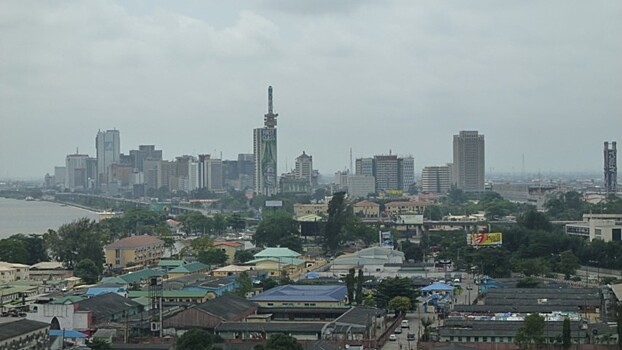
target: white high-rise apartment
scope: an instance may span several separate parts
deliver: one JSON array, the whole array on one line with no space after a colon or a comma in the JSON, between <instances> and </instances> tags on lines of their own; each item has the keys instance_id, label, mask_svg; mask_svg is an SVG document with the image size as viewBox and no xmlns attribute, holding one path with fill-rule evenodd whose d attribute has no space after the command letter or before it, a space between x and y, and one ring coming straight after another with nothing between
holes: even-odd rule
<instances>
[{"instance_id":1,"label":"white high-rise apartment","mask_svg":"<svg viewBox=\"0 0 622 350\"><path fill-rule=\"evenodd\" d=\"M485 146L484 135L478 134L478 131L460 131L459 135L454 135L453 142L453 151L454 177L453 181L458 188L470 192L479 192L484 191L485 175Z\"/></svg>"}]
</instances>

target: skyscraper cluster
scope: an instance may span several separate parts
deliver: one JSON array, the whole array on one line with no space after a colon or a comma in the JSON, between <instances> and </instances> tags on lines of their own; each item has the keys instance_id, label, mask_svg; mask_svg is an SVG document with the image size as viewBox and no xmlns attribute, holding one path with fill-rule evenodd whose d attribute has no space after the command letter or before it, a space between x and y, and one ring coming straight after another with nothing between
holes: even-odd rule
<instances>
[{"instance_id":1,"label":"skyscraper cluster","mask_svg":"<svg viewBox=\"0 0 622 350\"><path fill-rule=\"evenodd\" d=\"M312 156L304 153L296 159L296 167L289 173L284 174L279 178L277 172L277 114L273 110L272 87L268 87L268 113L264 115L264 127L253 130L253 154L242 153L234 160L226 160L211 154L185 155L177 156L172 160L163 160L163 152L154 145L141 145L125 154L121 153L121 137L119 129L98 131L95 137L95 146L96 158L77 152L66 157L65 165L55 167L53 176L46 176L46 185L53 187L60 187L71 191L98 192L113 194L132 192L135 196L145 196L160 190L189 192L199 190L214 192L223 192L229 188L241 190L252 190L256 193L268 196L281 192L294 193L310 193L317 184L318 172L313 169Z\"/></svg>"}]
</instances>

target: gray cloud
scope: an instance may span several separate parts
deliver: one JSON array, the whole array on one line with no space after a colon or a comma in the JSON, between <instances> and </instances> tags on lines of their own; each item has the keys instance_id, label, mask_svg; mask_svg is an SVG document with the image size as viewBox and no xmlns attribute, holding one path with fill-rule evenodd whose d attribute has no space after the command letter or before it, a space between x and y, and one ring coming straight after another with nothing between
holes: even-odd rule
<instances>
[{"instance_id":1,"label":"gray cloud","mask_svg":"<svg viewBox=\"0 0 622 350\"><path fill-rule=\"evenodd\" d=\"M279 113L280 169L305 149L325 175L347 166L350 146L356 157L391 151L415 156L417 167L451 161L451 135L462 129L478 129L487 136L487 167L497 170L517 170L524 152L528 170L600 170L602 140L615 140L622 125L622 67L622 42L615 36L622 30L622 5L614 0L592 3L497 1L460 2L413 1L368 2L328 1L226 2L113 2L105 1L1 2L0 13L0 177L40 176L64 162L64 156L79 147L81 152L94 154L94 137L98 129L120 128L123 152L143 143L155 143L168 159L180 154L222 151L225 158L252 151L252 128L262 126L267 84L275 87L275 107Z\"/></svg>"}]
</instances>

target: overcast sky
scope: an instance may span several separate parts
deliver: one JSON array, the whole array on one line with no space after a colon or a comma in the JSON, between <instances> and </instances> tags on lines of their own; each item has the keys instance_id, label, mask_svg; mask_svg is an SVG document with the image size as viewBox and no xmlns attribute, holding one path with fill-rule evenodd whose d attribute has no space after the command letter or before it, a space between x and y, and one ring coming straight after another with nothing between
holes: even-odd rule
<instances>
[{"instance_id":1,"label":"overcast sky","mask_svg":"<svg viewBox=\"0 0 622 350\"><path fill-rule=\"evenodd\" d=\"M77 151L94 156L96 131L115 128L121 131L121 149L125 153L141 144L155 144L168 160L183 154L213 153L232 160L240 153L252 153L252 128L261 127L267 107L267 86L273 85L278 124L279 171L293 167L294 158L304 151L313 156L314 165L324 176L348 167L350 147L355 158L390 152L414 155L417 174L425 165L440 165L452 161L452 135L462 130L479 130L486 137L486 171L520 171L523 153L527 171L603 171L603 140L622 140L622 1L607 1L411 1L259 0L247 1L0 1L0 178L41 177L63 163L67 154Z\"/></svg>"}]
</instances>

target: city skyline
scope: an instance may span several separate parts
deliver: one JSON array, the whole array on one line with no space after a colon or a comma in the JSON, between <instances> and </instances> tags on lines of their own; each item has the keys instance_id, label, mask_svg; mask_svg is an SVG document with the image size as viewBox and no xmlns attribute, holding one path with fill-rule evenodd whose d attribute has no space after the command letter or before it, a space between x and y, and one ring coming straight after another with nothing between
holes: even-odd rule
<instances>
[{"instance_id":1,"label":"city skyline","mask_svg":"<svg viewBox=\"0 0 622 350\"><path fill-rule=\"evenodd\" d=\"M265 87L272 84L278 93L274 108L280 113L277 174L288 172L302 149L314 157L314 167L326 176L349 167L351 147L355 158L389 153L414 156L417 177L424 166L440 166L452 161L452 135L461 130L477 130L486 136L486 172L522 172L523 154L526 172L602 172L602 141L618 141L622 123L622 66L622 44L612 36L621 30L622 4L612 1L595 4L558 2L524 4L517 1L499 3L339 2L174 2L68 2L63 6L50 3L10 2L1 4L2 16L0 71L5 79L0 87L0 178L41 178L63 163L65 157L76 149L95 157L93 134L98 130L122 130L121 152L126 154L140 145L156 145L168 160L183 154L223 154L223 159L235 159L238 153L252 153L250 130L259 126L266 109Z\"/></svg>"}]
</instances>

